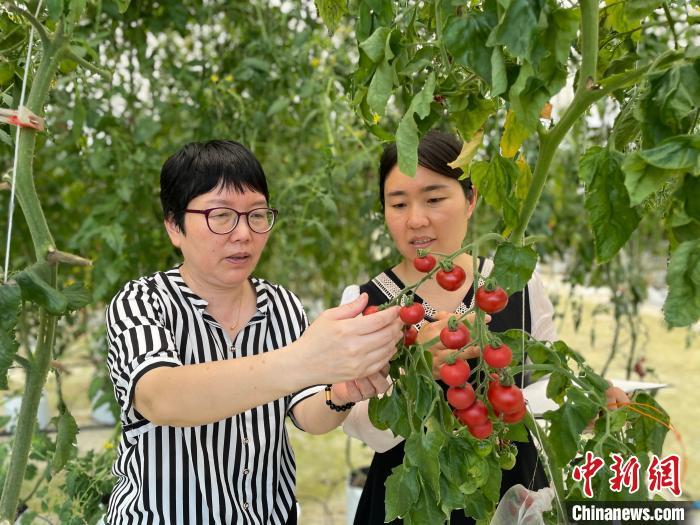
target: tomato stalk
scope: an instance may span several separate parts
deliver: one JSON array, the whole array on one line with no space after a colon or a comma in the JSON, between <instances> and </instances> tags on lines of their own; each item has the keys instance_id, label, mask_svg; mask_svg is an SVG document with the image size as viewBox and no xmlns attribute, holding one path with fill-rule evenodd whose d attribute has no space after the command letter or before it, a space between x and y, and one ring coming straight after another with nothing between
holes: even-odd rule
<instances>
[{"instance_id":1,"label":"tomato stalk","mask_svg":"<svg viewBox=\"0 0 700 525\"><path fill-rule=\"evenodd\" d=\"M27 347L28 359L16 358L26 370L26 382L19 413L10 461L0 501L0 518L14 521L18 505L21 487L25 474L42 390L46 382L53 353L57 317L41 309L37 345L33 352ZM37 261L46 260L49 254L56 251L54 241L37 195L33 174L33 161L36 144L37 131L24 127L19 133L18 150L18 160L15 177L15 189L17 198L30 232ZM64 19L59 22L53 37L49 36L41 24L28 13L21 9L21 15L28 19L38 32L43 45L43 53L25 105L35 114L41 115L50 90L51 84L71 37L64 32ZM54 288L57 283L57 262L50 265L49 285Z\"/></svg>"}]
</instances>

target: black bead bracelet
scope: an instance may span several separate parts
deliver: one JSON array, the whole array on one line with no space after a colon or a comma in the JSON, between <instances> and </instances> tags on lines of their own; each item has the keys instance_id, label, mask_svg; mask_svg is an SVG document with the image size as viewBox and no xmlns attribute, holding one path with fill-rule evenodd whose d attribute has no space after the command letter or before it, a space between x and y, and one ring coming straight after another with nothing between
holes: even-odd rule
<instances>
[{"instance_id":1,"label":"black bead bracelet","mask_svg":"<svg viewBox=\"0 0 700 525\"><path fill-rule=\"evenodd\" d=\"M343 405L337 405L332 402L331 397L331 385L327 385L325 388L326 405L331 409L337 412L343 412L348 410L356 404L354 402L350 402Z\"/></svg>"}]
</instances>

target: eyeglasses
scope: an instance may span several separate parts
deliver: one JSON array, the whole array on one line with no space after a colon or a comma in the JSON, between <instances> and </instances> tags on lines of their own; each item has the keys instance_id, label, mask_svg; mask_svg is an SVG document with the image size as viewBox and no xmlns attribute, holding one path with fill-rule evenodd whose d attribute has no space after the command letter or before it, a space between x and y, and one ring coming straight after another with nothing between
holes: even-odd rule
<instances>
[{"instance_id":1,"label":"eyeglasses","mask_svg":"<svg viewBox=\"0 0 700 525\"><path fill-rule=\"evenodd\" d=\"M240 212L231 208L221 207L202 210L186 209L185 212L190 213L204 214L209 229L213 233L222 235L227 234L234 230L238 224L241 216L245 216L248 226L253 232L261 234L266 233L272 229L279 210L272 208L258 208L245 212Z\"/></svg>"}]
</instances>

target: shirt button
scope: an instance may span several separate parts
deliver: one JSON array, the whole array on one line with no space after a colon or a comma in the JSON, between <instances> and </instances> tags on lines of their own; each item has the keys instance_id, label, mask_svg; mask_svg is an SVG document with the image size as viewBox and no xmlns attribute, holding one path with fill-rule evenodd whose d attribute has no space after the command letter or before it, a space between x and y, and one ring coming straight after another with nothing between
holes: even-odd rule
<instances>
[{"instance_id":1,"label":"shirt button","mask_svg":"<svg viewBox=\"0 0 700 525\"><path fill-rule=\"evenodd\" d=\"M249 442L249 440L247 437L243 439L243 443L246 444L250 443Z\"/></svg>"},{"instance_id":2,"label":"shirt button","mask_svg":"<svg viewBox=\"0 0 700 525\"><path fill-rule=\"evenodd\" d=\"M249 473L249 468L248 470L247 468L243 470L243 474L246 475L250 474Z\"/></svg>"},{"instance_id":3,"label":"shirt button","mask_svg":"<svg viewBox=\"0 0 700 525\"><path fill-rule=\"evenodd\" d=\"M246 501L243 505L244 509L248 509L249 507L249 505Z\"/></svg>"}]
</instances>

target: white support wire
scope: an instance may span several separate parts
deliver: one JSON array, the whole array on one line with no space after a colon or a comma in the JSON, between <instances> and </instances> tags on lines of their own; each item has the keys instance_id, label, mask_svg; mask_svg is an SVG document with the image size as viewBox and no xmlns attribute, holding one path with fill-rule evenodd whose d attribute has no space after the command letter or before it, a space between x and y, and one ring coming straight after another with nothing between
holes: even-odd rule
<instances>
[{"instance_id":1,"label":"white support wire","mask_svg":"<svg viewBox=\"0 0 700 525\"><path fill-rule=\"evenodd\" d=\"M21 127L17 125L15 140L15 145L13 167L12 172L10 197L8 215L8 222L6 248L3 282L7 282L9 268L11 239L12 235L15 198L16 174L18 162L19 150L19 142ZM30 24L29 38L23 79L18 107L19 108L24 105L29 68L34 37L34 28ZM42 6L43 0L39 0L34 18L38 17Z\"/></svg>"}]
</instances>

